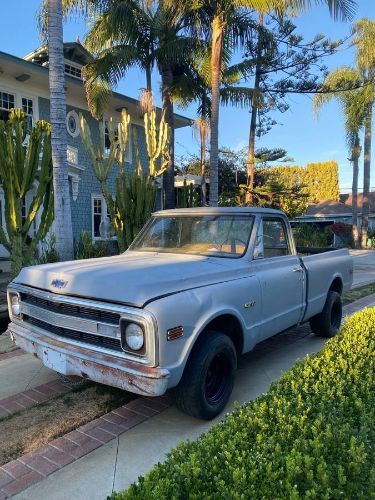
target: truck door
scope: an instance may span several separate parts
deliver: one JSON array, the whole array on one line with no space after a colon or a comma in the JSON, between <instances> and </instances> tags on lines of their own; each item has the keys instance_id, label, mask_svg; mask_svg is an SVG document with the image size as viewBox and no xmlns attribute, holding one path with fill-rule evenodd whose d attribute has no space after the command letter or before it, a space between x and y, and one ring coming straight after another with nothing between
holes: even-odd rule
<instances>
[{"instance_id":1,"label":"truck door","mask_svg":"<svg viewBox=\"0 0 375 500\"><path fill-rule=\"evenodd\" d=\"M302 317L304 302L305 273L300 264L298 256L293 253L293 244L284 219L280 217L263 216L259 225L252 263L261 286L262 304L262 322L260 330L261 339L265 339L298 323Z\"/></svg>"}]
</instances>

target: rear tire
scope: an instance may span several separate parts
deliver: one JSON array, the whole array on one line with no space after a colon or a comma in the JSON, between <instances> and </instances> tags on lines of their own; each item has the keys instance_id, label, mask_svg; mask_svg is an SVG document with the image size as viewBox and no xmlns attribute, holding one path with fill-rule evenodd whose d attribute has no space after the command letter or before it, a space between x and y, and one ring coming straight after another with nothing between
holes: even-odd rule
<instances>
[{"instance_id":1,"label":"rear tire","mask_svg":"<svg viewBox=\"0 0 375 500\"><path fill-rule=\"evenodd\" d=\"M318 336L325 338L332 338L337 334L340 328L342 319L342 304L341 295L337 292L333 291L329 291L324 308L321 313L310 319L310 325L313 332Z\"/></svg>"},{"instance_id":2,"label":"rear tire","mask_svg":"<svg viewBox=\"0 0 375 500\"><path fill-rule=\"evenodd\" d=\"M235 347L231 339L221 332L208 331L203 333L190 355L181 380L174 392L176 406L182 411L199 419L210 420L217 416L225 407L232 392L237 364L237 356Z\"/></svg>"}]
</instances>

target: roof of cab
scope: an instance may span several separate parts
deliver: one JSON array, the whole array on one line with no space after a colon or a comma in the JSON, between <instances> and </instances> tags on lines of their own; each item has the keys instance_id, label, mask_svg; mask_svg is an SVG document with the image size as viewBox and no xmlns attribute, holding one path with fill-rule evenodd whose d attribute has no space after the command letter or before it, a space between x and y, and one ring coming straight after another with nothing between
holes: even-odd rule
<instances>
[{"instance_id":1,"label":"roof of cab","mask_svg":"<svg viewBox=\"0 0 375 500\"><path fill-rule=\"evenodd\" d=\"M266 208L256 207L197 207L195 208L181 208L165 210L159 211L152 214L155 216L163 216L186 215L198 215L241 214L267 214L272 215L285 216L284 212L279 210Z\"/></svg>"}]
</instances>

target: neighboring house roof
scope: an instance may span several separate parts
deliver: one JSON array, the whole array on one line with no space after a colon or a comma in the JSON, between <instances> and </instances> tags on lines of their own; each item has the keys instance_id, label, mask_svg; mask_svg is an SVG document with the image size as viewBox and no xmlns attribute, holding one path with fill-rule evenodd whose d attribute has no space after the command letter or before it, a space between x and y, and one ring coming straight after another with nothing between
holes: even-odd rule
<instances>
[{"instance_id":1,"label":"neighboring house roof","mask_svg":"<svg viewBox=\"0 0 375 500\"><path fill-rule=\"evenodd\" d=\"M351 208L352 204L352 195L346 194L342 195L340 195L340 201ZM369 200L370 212L375 212L375 191L373 191L369 193ZM358 208L361 209L363 205L363 194L359 192L358 197Z\"/></svg>"},{"instance_id":2,"label":"neighboring house roof","mask_svg":"<svg viewBox=\"0 0 375 500\"><path fill-rule=\"evenodd\" d=\"M26 58L22 58L0 51L0 78L2 73L6 73L13 77L19 81L27 81L39 87L48 89L48 63L44 65L40 63L30 62L40 54L42 60L45 54L45 47L26 55ZM121 94L117 92L113 92L111 98L112 105L118 112L123 108L128 109L130 114L134 116L139 115L138 106L139 102L137 99ZM67 90L67 95L69 98L69 93L77 93L85 96L82 80L66 74L65 79ZM77 42L64 43L64 50L67 56L70 50L71 57L78 58L79 55L83 58L90 54ZM179 114L175 113L175 129L192 125L193 120ZM161 114L161 109L157 108L158 113Z\"/></svg>"},{"instance_id":3,"label":"neighboring house roof","mask_svg":"<svg viewBox=\"0 0 375 500\"><path fill-rule=\"evenodd\" d=\"M176 187L180 187L184 186L184 182L186 181L186 184L189 185L201 186L202 182L202 177L197 175L190 174L187 174L183 175L176 175L175 178L175 185ZM204 180L209 184L210 181L208 177Z\"/></svg>"},{"instance_id":4,"label":"neighboring house roof","mask_svg":"<svg viewBox=\"0 0 375 500\"><path fill-rule=\"evenodd\" d=\"M311 205L307 208L306 215L312 216L319 215L331 215L346 214L350 211L348 206L343 203L330 200L326 200L317 204Z\"/></svg>"},{"instance_id":5,"label":"neighboring house roof","mask_svg":"<svg viewBox=\"0 0 375 500\"><path fill-rule=\"evenodd\" d=\"M352 195L344 194L340 196L340 201L338 202L331 200L326 200L316 204L310 205L307 210L305 216L331 216L344 215L351 216L352 206ZM369 197L370 213L375 213L375 192L370 192ZM361 192L358 196L358 205L359 213L360 215L363 204L363 196Z\"/></svg>"}]
</instances>

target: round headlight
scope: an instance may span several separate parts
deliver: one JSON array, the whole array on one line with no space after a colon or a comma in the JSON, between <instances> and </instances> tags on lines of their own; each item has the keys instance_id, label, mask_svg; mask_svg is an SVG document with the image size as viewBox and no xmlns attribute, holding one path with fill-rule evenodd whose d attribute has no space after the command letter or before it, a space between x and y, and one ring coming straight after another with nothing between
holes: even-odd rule
<instances>
[{"instance_id":1,"label":"round headlight","mask_svg":"<svg viewBox=\"0 0 375 500\"><path fill-rule=\"evenodd\" d=\"M13 295L11 298L11 310L13 315L17 316L21 315L20 314L21 307L18 295Z\"/></svg>"},{"instance_id":2,"label":"round headlight","mask_svg":"<svg viewBox=\"0 0 375 500\"><path fill-rule=\"evenodd\" d=\"M142 328L138 325L134 323L130 323L126 328L125 335L126 342L131 349L135 351L138 351L143 347L144 343L144 334Z\"/></svg>"}]
</instances>

